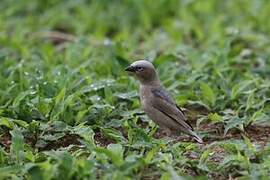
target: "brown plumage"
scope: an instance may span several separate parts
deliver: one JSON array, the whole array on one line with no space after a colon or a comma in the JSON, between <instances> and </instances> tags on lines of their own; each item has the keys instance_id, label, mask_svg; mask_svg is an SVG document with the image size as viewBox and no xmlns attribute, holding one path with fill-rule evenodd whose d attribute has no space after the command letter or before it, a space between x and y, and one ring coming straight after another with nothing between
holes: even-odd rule
<instances>
[{"instance_id":1,"label":"brown plumage","mask_svg":"<svg viewBox=\"0 0 270 180\"><path fill-rule=\"evenodd\" d=\"M202 139L194 132L192 127L186 120L186 118L183 112L176 104L175 102L162 86L160 82L157 74L153 64L145 60L140 60L131 64L126 70L134 74L139 79L140 83L140 98L143 109L148 116L152 120L163 129L164 129L168 132L174 131L175 133L180 131L192 136L197 142L202 143Z\"/></svg>"}]
</instances>

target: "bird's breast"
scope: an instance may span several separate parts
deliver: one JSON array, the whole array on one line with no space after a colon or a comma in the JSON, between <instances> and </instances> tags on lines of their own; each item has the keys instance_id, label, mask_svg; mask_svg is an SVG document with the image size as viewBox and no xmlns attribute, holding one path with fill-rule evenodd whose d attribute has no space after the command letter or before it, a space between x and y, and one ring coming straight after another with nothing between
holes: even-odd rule
<instances>
[{"instance_id":1,"label":"bird's breast","mask_svg":"<svg viewBox=\"0 0 270 180\"><path fill-rule=\"evenodd\" d=\"M140 86L140 98L141 104L144 110L148 107L147 106L151 104L152 93L151 92L151 88L146 86Z\"/></svg>"}]
</instances>

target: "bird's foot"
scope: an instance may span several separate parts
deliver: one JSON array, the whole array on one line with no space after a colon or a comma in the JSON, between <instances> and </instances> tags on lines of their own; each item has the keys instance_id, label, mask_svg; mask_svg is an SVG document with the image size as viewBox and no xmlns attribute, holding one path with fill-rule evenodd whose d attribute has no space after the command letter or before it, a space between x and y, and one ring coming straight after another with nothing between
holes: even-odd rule
<instances>
[{"instance_id":1,"label":"bird's foot","mask_svg":"<svg viewBox=\"0 0 270 180\"><path fill-rule=\"evenodd\" d=\"M166 128L166 129L163 130L166 136L169 137L173 134L172 133L171 130Z\"/></svg>"}]
</instances>

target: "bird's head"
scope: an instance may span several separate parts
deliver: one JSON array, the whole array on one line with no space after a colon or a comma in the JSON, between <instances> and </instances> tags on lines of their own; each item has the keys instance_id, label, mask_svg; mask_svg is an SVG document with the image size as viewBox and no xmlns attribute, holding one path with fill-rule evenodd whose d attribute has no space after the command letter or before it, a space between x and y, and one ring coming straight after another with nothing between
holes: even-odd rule
<instances>
[{"instance_id":1,"label":"bird's head","mask_svg":"<svg viewBox=\"0 0 270 180\"><path fill-rule=\"evenodd\" d=\"M154 83L159 81L157 75L155 68L151 62L144 60L139 60L132 63L132 64L125 69L125 71L127 71L136 76L142 84L149 84Z\"/></svg>"}]
</instances>

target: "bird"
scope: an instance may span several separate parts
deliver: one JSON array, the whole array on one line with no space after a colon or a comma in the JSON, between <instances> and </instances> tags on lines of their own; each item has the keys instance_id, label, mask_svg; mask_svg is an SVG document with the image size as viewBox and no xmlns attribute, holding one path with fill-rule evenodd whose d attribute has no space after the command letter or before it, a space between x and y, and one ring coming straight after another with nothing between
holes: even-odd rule
<instances>
[{"instance_id":1,"label":"bird","mask_svg":"<svg viewBox=\"0 0 270 180\"><path fill-rule=\"evenodd\" d=\"M139 80L140 84L139 92L140 100L142 108L149 118L155 122L159 127L165 131L168 136L173 132L182 132L189 135L195 139L199 143L203 143L203 141L194 131L192 127L188 122L186 117L184 113L181 109L175 102L169 93L165 89L162 85L160 81L156 70L153 64L146 60L138 60L129 65L125 70L126 71L133 75Z\"/></svg>"}]
</instances>

